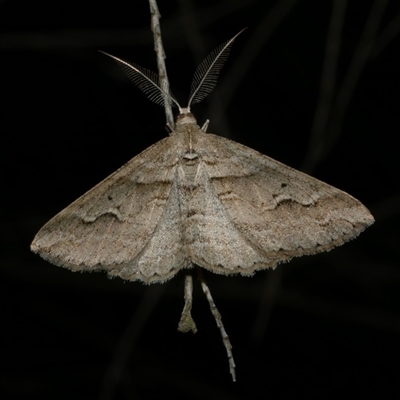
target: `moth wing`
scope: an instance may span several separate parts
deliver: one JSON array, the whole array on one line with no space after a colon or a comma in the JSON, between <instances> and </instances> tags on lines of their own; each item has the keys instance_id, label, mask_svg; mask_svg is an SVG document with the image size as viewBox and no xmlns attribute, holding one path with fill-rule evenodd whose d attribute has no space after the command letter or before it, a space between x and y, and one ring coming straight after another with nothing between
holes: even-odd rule
<instances>
[{"instance_id":1,"label":"moth wing","mask_svg":"<svg viewBox=\"0 0 400 400\"><path fill-rule=\"evenodd\" d=\"M205 134L203 138L203 152L202 159L215 192L238 232L258 251L257 255L245 265L230 265L225 269L226 273L235 273L250 274L255 270L274 267L280 262L287 261L293 257L327 251L355 237L375 221L365 206L348 194L304 173L291 168L239 143L211 134ZM230 251L235 251L234 245Z\"/></svg>"},{"instance_id":2,"label":"moth wing","mask_svg":"<svg viewBox=\"0 0 400 400\"><path fill-rule=\"evenodd\" d=\"M42 227L33 240L31 249L52 263L76 271L105 270L111 275L117 275L130 280L141 280L147 283L169 279L187 264L182 246L181 229L181 220L176 195L174 199L176 168L178 160L173 137L167 137L145 150L63 210Z\"/></svg>"}]
</instances>

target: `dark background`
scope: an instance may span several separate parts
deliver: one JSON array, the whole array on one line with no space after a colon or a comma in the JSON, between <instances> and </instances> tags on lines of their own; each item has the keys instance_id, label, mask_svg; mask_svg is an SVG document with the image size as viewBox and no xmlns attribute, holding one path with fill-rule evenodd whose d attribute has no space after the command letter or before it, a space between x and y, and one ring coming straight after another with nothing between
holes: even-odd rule
<instances>
[{"instance_id":1,"label":"dark background","mask_svg":"<svg viewBox=\"0 0 400 400\"><path fill-rule=\"evenodd\" d=\"M361 1L179 0L159 2L170 82L175 95L184 107L194 69L204 56L244 27L249 29L238 38L213 94L193 109L200 124L210 117L209 131L235 140L350 193L369 207L377 222L357 239L329 253L297 259L274 270L258 272L251 278L218 276L206 271L206 277L232 342L237 368L237 383L231 383L225 351L206 300L195 280L194 316L199 330L196 335L175 331L183 305L183 273L161 286L107 279L105 273L74 273L51 265L28 250L34 235L47 220L135 155L166 135L164 110L150 101L128 81L116 64L96 51L101 49L156 71L147 0L105 2L6 0L0 2L0 112L2 193L0 197L1 239L1 375L0 398L7 399L249 399L374 397L391 398L399 396L400 300L399 246L400 200L399 168L400 88L400 3L393 0Z\"/></svg>"}]
</instances>

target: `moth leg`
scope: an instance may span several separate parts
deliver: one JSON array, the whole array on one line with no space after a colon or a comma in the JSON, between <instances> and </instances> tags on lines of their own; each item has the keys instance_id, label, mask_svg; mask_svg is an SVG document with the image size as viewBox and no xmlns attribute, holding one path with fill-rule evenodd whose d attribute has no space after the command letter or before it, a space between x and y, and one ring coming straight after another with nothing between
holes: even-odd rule
<instances>
[{"instance_id":1,"label":"moth leg","mask_svg":"<svg viewBox=\"0 0 400 400\"><path fill-rule=\"evenodd\" d=\"M167 123L165 127L165 128L169 135L174 131L174 128L169 124L171 123Z\"/></svg>"},{"instance_id":2,"label":"moth leg","mask_svg":"<svg viewBox=\"0 0 400 400\"><path fill-rule=\"evenodd\" d=\"M204 123L202 127L201 128L201 129L205 134L209 125L209 121L210 122L208 118Z\"/></svg>"}]
</instances>

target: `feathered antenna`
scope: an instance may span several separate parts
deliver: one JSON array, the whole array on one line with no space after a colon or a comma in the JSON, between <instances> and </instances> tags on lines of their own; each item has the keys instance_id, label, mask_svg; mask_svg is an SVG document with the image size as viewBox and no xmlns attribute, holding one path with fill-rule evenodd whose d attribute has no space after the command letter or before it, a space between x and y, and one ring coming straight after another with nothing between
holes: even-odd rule
<instances>
[{"instance_id":1,"label":"feathered antenna","mask_svg":"<svg viewBox=\"0 0 400 400\"><path fill-rule=\"evenodd\" d=\"M163 106L165 102L165 99L177 106L180 111L182 109L174 97L170 93L166 93L158 84L158 75L152 71L133 63L129 63L122 59L99 50L99 52L108 56L115 60L121 67L130 80L141 90L145 93L150 100L158 104Z\"/></svg>"},{"instance_id":2,"label":"feathered antenna","mask_svg":"<svg viewBox=\"0 0 400 400\"><path fill-rule=\"evenodd\" d=\"M244 28L232 38L215 49L205 58L197 68L194 74L191 86L191 90L187 108L190 110L191 104L199 103L201 101L212 91L216 84L220 72L229 55L230 50L234 41L246 28Z\"/></svg>"},{"instance_id":3,"label":"feathered antenna","mask_svg":"<svg viewBox=\"0 0 400 400\"><path fill-rule=\"evenodd\" d=\"M221 45L208 55L196 69L192 82L191 91L187 108L183 109L172 95L164 91L158 83L159 79L156 73L140 66L136 64L130 63L122 59L99 50L99 52L108 56L115 60L121 67L130 80L141 90L146 94L149 99L157 104L162 105L167 101L178 107L180 113L186 112L190 112L190 105L197 103L204 99L212 90L215 87L219 73L228 57L230 49L234 41L246 28L244 28L232 38Z\"/></svg>"}]
</instances>

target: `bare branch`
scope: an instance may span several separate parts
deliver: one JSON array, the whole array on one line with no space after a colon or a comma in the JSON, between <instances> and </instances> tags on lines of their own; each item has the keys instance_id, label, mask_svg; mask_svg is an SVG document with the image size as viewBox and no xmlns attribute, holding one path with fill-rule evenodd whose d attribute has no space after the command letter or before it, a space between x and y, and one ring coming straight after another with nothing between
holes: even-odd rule
<instances>
[{"instance_id":1,"label":"bare branch","mask_svg":"<svg viewBox=\"0 0 400 400\"><path fill-rule=\"evenodd\" d=\"M157 60L159 80L160 86L165 93L170 93L169 83L167 73L165 62L166 57L162 42L161 30L160 25L160 18L161 16L159 12L156 0L149 0L151 19L151 28L153 33L154 39L154 48L157 55ZM171 105L170 95L165 95L164 105L167 124L174 128L175 125Z\"/></svg>"},{"instance_id":2,"label":"bare branch","mask_svg":"<svg viewBox=\"0 0 400 400\"><path fill-rule=\"evenodd\" d=\"M230 372L234 383L236 381L235 364L232 351L232 346L230 342L229 337L227 334L222 321L222 317L215 304L210 291L200 268L197 268L198 273L198 277L200 281L203 291L209 303L211 312L213 315L221 334L222 340L226 350L228 358Z\"/></svg>"},{"instance_id":3,"label":"bare branch","mask_svg":"<svg viewBox=\"0 0 400 400\"><path fill-rule=\"evenodd\" d=\"M193 296L192 298L193 290L193 280L192 275L188 274L185 276L184 293L184 297L185 303L178 326L178 331L185 333L191 330L194 334L198 331L194 320L191 315L192 304Z\"/></svg>"}]
</instances>

